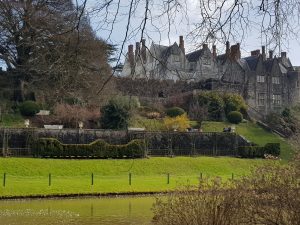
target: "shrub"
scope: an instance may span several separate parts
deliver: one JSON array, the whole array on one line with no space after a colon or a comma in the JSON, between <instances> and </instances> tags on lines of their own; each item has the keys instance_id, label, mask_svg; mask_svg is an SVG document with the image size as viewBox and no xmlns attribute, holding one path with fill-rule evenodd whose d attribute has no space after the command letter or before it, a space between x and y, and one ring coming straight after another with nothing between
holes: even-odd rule
<instances>
[{"instance_id":1,"label":"shrub","mask_svg":"<svg viewBox=\"0 0 300 225\"><path fill-rule=\"evenodd\" d=\"M237 111L234 111L230 112L227 116L227 118L230 123L239 124L241 121L242 123L243 118L242 114L239 112Z\"/></svg>"},{"instance_id":2,"label":"shrub","mask_svg":"<svg viewBox=\"0 0 300 225\"><path fill-rule=\"evenodd\" d=\"M215 92L202 92L204 93L200 93L197 98L200 107L206 106L208 111L209 119L212 120L218 121L222 120L224 109L224 102L220 94Z\"/></svg>"},{"instance_id":3,"label":"shrub","mask_svg":"<svg viewBox=\"0 0 300 225\"><path fill-rule=\"evenodd\" d=\"M264 147L258 146L245 146L243 147L239 147L238 149L238 153L240 157L245 158L263 158L264 156Z\"/></svg>"},{"instance_id":4,"label":"shrub","mask_svg":"<svg viewBox=\"0 0 300 225\"><path fill-rule=\"evenodd\" d=\"M95 107L83 107L79 105L60 104L56 104L54 108L54 120L59 123L64 125L66 127L73 127L77 128L78 126L78 122L81 121L84 123L84 127L87 127L88 124L93 121L93 122L98 121L100 117L100 112L98 111L100 110Z\"/></svg>"},{"instance_id":5,"label":"shrub","mask_svg":"<svg viewBox=\"0 0 300 225\"><path fill-rule=\"evenodd\" d=\"M286 118L290 118L291 116L291 110L288 108L286 108L282 111L281 115Z\"/></svg>"},{"instance_id":6,"label":"shrub","mask_svg":"<svg viewBox=\"0 0 300 225\"><path fill-rule=\"evenodd\" d=\"M224 104L224 110L226 115L232 111L238 111L242 113L247 111L247 106L242 96L237 94L230 93L228 93L223 96Z\"/></svg>"},{"instance_id":7,"label":"shrub","mask_svg":"<svg viewBox=\"0 0 300 225\"><path fill-rule=\"evenodd\" d=\"M64 99L64 103L70 105L83 105L83 102L79 99L75 97L68 97Z\"/></svg>"},{"instance_id":8,"label":"shrub","mask_svg":"<svg viewBox=\"0 0 300 225\"><path fill-rule=\"evenodd\" d=\"M185 131L189 126L190 128L189 120L186 114L183 114L183 115L175 117L166 117L163 122L164 122L164 125L167 130L173 130L175 129L179 131Z\"/></svg>"},{"instance_id":9,"label":"shrub","mask_svg":"<svg viewBox=\"0 0 300 225\"><path fill-rule=\"evenodd\" d=\"M265 154L270 154L274 156L279 156L280 154L280 143L267 143L264 147Z\"/></svg>"},{"instance_id":10,"label":"shrub","mask_svg":"<svg viewBox=\"0 0 300 225\"><path fill-rule=\"evenodd\" d=\"M33 101L26 101L22 103L19 108L20 109L20 113L24 116L33 116L40 111L40 109L37 103Z\"/></svg>"},{"instance_id":11,"label":"shrub","mask_svg":"<svg viewBox=\"0 0 300 225\"><path fill-rule=\"evenodd\" d=\"M113 98L110 101L111 104L115 104L121 107L127 109L125 110L130 110L135 109L140 107L140 102L138 97L134 96L117 96Z\"/></svg>"},{"instance_id":12,"label":"shrub","mask_svg":"<svg viewBox=\"0 0 300 225\"><path fill-rule=\"evenodd\" d=\"M102 140L97 140L89 144L63 144L56 139L52 138L41 138L31 144L31 148L34 156L37 157L85 157L108 158L140 158L145 157L145 140L133 140L127 144L121 145L113 145L109 144Z\"/></svg>"},{"instance_id":13,"label":"shrub","mask_svg":"<svg viewBox=\"0 0 300 225\"><path fill-rule=\"evenodd\" d=\"M185 112L182 108L178 107L173 107L166 110L166 112L167 116L171 117L175 117L183 115Z\"/></svg>"},{"instance_id":14,"label":"shrub","mask_svg":"<svg viewBox=\"0 0 300 225\"><path fill-rule=\"evenodd\" d=\"M115 103L111 101L108 105L104 106L101 110L101 120L100 118L101 127L105 129L124 129L128 127L128 123L130 118L130 115L128 110L122 106Z\"/></svg>"},{"instance_id":15,"label":"shrub","mask_svg":"<svg viewBox=\"0 0 300 225\"><path fill-rule=\"evenodd\" d=\"M275 156L279 156L280 154L280 143L268 143L264 146L240 146L238 149L238 155L242 157L243 158L263 158L265 154L269 154Z\"/></svg>"}]
</instances>

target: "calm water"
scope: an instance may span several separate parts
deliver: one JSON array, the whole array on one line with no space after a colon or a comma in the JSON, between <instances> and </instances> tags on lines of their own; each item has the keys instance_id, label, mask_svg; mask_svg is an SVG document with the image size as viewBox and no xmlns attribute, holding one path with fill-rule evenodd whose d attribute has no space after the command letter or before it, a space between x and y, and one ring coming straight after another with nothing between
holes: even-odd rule
<instances>
[{"instance_id":1,"label":"calm water","mask_svg":"<svg viewBox=\"0 0 300 225\"><path fill-rule=\"evenodd\" d=\"M122 197L120 198L98 198L66 199L34 200L20 200L0 201L0 225L62 225L60 224L69 225L131 225L135 224L140 225L149 225L153 214L151 210L152 206L155 201L154 197Z\"/></svg>"}]
</instances>

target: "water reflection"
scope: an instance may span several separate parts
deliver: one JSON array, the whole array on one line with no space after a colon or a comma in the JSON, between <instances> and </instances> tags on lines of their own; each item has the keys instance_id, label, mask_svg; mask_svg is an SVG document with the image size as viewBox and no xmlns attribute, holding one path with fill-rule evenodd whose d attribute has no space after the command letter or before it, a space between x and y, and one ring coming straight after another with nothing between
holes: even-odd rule
<instances>
[{"instance_id":1,"label":"water reflection","mask_svg":"<svg viewBox=\"0 0 300 225\"><path fill-rule=\"evenodd\" d=\"M151 208L154 202L154 197L123 197L121 198L96 198L74 199L29 200L0 201L0 225L33 225L37 224L52 225L59 225L63 224L70 225L109 225L129 225L142 224L146 225L150 224L152 216Z\"/></svg>"}]
</instances>

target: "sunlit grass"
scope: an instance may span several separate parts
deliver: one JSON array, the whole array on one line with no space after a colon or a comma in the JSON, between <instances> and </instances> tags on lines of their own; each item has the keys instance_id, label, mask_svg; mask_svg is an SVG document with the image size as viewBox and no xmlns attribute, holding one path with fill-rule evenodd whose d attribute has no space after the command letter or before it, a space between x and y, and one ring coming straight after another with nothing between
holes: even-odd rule
<instances>
[{"instance_id":1,"label":"sunlit grass","mask_svg":"<svg viewBox=\"0 0 300 225\"><path fill-rule=\"evenodd\" d=\"M156 158L129 160L71 160L49 159L6 158L0 158L0 180L3 181L3 174L6 173L6 182L4 187L2 182L0 184L0 196L27 196L34 195L100 193L118 193L141 192L158 192L170 190L187 185L197 185L199 181L199 177L214 177L218 176L224 179L229 179L234 173L234 178L237 179L242 176L249 174L252 168L269 163L270 161L259 159L242 159L226 157L180 157L170 158L154 157ZM51 184L49 187L49 173L51 173ZM129 173L131 173L131 185L129 185ZM92 172L94 177L92 186ZM169 175L169 184L168 181L168 173Z\"/></svg>"}]
</instances>

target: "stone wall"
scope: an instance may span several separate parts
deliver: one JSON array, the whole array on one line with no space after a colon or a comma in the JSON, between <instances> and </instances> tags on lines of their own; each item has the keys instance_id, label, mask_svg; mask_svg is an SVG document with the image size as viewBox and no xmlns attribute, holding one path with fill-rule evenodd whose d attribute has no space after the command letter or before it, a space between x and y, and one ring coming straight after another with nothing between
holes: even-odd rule
<instances>
[{"instance_id":1,"label":"stone wall","mask_svg":"<svg viewBox=\"0 0 300 225\"><path fill-rule=\"evenodd\" d=\"M252 144L242 137L234 133L211 133L189 132L145 132L127 131L105 130L89 130L67 129L59 130L37 129L2 129L0 131L0 139L1 155L8 156L30 156L30 143L33 139L48 137L46 138L55 138L66 144L87 144L98 139L102 139L111 144L124 144L133 139L145 139L147 144L148 155L157 155L161 156L168 155L237 155L236 149L240 146L246 146Z\"/></svg>"}]
</instances>

